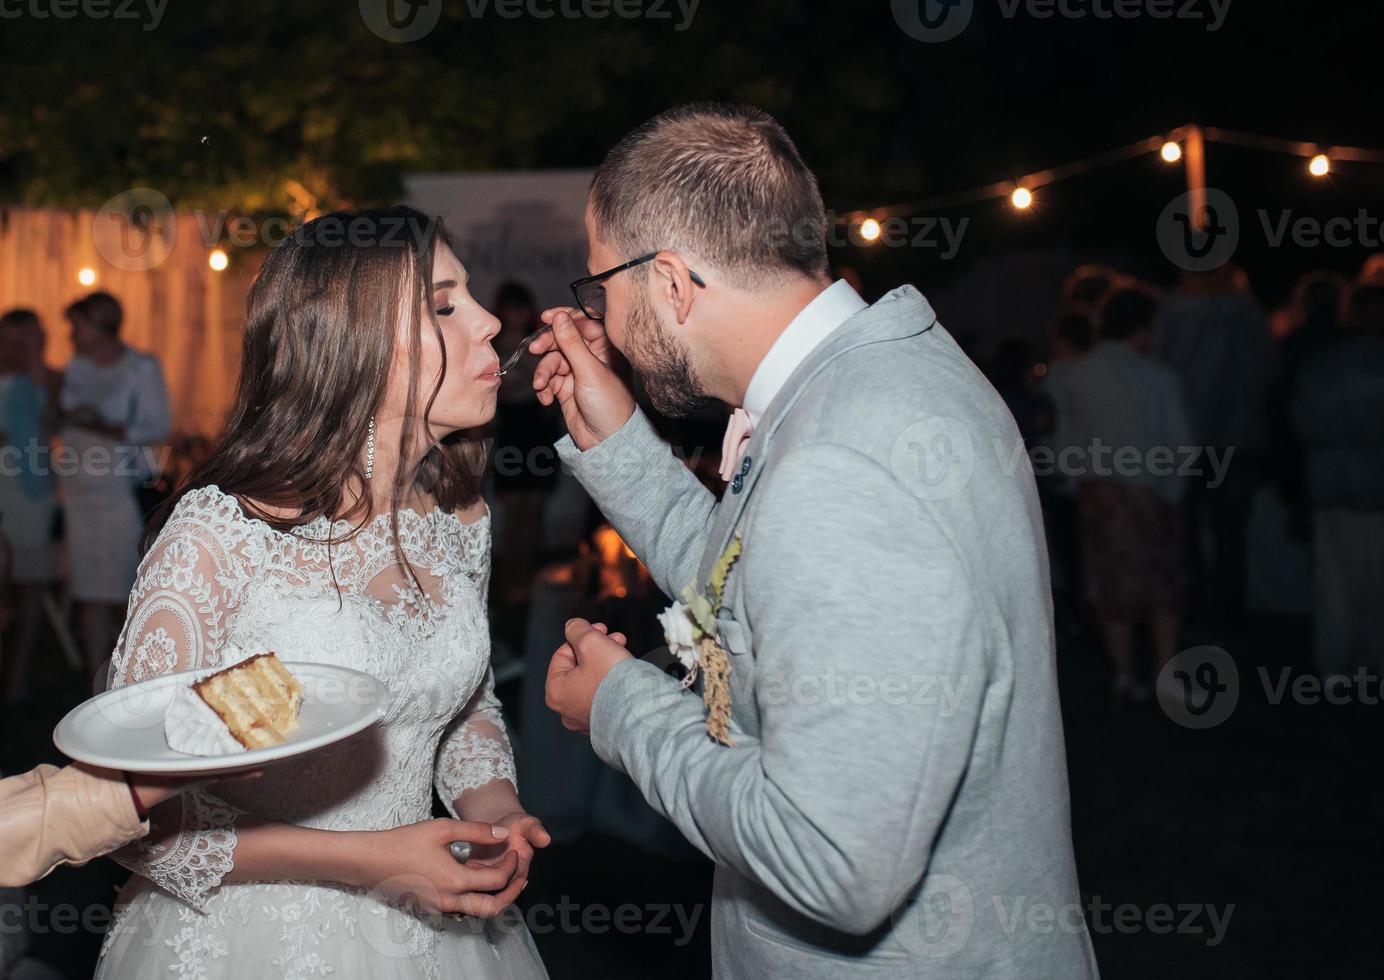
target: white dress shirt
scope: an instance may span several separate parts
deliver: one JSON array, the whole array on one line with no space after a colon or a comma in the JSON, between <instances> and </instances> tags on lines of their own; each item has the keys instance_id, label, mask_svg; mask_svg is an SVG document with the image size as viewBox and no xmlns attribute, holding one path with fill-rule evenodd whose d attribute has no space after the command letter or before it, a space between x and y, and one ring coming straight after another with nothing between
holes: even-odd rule
<instances>
[{"instance_id":1,"label":"white dress shirt","mask_svg":"<svg viewBox=\"0 0 1384 980\"><path fill-rule=\"evenodd\" d=\"M747 388L743 408L734 409L724 438L720 473L724 480L732 480L754 430L777 395L795 371L815 349L849 319L869 306L845 280L838 280L821 292L790 321L758 365Z\"/></svg>"},{"instance_id":2,"label":"white dress shirt","mask_svg":"<svg viewBox=\"0 0 1384 980\"><path fill-rule=\"evenodd\" d=\"M839 279L822 291L794 317L773 344L753 374L745 395L744 406L752 425L758 425L773 400L797 368L805 361L812 351L831 335L850 317L867 308L867 304L844 279Z\"/></svg>"}]
</instances>

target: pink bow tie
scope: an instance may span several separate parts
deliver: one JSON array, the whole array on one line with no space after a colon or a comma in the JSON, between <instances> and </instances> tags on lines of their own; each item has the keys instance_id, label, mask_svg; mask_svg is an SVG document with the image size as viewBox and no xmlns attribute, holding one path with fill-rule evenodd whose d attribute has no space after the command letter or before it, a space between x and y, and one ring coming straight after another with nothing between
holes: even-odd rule
<instances>
[{"instance_id":1,"label":"pink bow tie","mask_svg":"<svg viewBox=\"0 0 1384 980\"><path fill-rule=\"evenodd\" d=\"M720 477L729 483L735 475L753 434L753 425L747 412L741 408L736 408L731 415L724 437L720 468Z\"/></svg>"}]
</instances>

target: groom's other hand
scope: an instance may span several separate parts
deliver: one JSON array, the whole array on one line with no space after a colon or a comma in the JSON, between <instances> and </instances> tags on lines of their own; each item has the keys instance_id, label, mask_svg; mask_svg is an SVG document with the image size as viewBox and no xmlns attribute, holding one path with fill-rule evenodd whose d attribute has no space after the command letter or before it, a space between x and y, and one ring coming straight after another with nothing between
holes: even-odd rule
<instances>
[{"instance_id":1,"label":"groom's other hand","mask_svg":"<svg viewBox=\"0 0 1384 980\"><path fill-rule=\"evenodd\" d=\"M559 404L572 439L579 450L587 451L621 428L634 412L635 404L629 388L612 366L617 355L601 325L567 308L557 308L543 312L542 318L553 325L552 331L529 346L533 352L547 351L535 370L533 384L539 401L544 405Z\"/></svg>"},{"instance_id":2,"label":"groom's other hand","mask_svg":"<svg viewBox=\"0 0 1384 980\"><path fill-rule=\"evenodd\" d=\"M610 634L604 624L592 624L583 619L573 618L566 623L565 632L567 641L555 653L550 663L545 690L546 705L559 714L565 728L572 731L589 732L591 708L597 691L603 679L616 664L633 658L625 647L627 640L623 633Z\"/></svg>"}]
</instances>

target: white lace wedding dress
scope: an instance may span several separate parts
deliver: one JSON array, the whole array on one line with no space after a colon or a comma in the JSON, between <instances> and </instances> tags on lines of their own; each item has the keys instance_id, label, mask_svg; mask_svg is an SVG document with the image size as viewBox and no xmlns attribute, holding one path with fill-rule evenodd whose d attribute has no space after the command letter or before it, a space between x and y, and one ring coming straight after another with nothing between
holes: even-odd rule
<instances>
[{"instance_id":1,"label":"white lace wedding dress","mask_svg":"<svg viewBox=\"0 0 1384 980\"><path fill-rule=\"evenodd\" d=\"M245 816L327 830L384 830L430 818L433 785L449 808L459 793L515 777L512 755L492 686L485 601L490 561L489 518L469 524L441 510L399 513L399 540L427 596L422 597L397 559L388 514L379 515L350 541L325 542L349 533L348 523L320 518L289 535L245 515L234 498L211 486L185 495L141 565L110 675L115 686L174 671L217 665L230 643L250 652L273 650L284 660L339 664L363 670L388 685L390 701L385 721L342 743L272 767L260 778L194 791L157 809L151 835L115 856L137 874L126 887L103 947L96 977L293 978L529 978L547 976L517 909L495 920L418 916L373 894L327 883L221 881L233 864L237 818Z\"/></svg>"}]
</instances>

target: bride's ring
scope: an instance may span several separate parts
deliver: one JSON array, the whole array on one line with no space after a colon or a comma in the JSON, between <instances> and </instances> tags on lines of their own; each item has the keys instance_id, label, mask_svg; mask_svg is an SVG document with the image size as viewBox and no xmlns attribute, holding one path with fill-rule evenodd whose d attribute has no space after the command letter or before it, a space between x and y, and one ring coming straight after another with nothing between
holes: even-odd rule
<instances>
[{"instance_id":1,"label":"bride's ring","mask_svg":"<svg viewBox=\"0 0 1384 980\"><path fill-rule=\"evenodd\" d=\"M449 850L454 859L460 863L465 863L471 855L473 848L471 843L460 841L453 841L448 846Z\"/></svg>"},{"instance_id":2,"label":"bride's ring","mask_svg":"<svg viewBox=\"0 0 1384 980\"><path fill-rule=\"evenodd\" d=\"M458 922L465 922L467 916L463 913L453 913L448 916Z\"/></svg>"}]
</instances>

